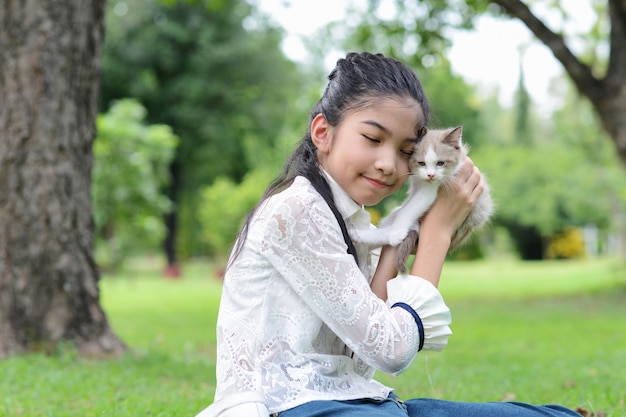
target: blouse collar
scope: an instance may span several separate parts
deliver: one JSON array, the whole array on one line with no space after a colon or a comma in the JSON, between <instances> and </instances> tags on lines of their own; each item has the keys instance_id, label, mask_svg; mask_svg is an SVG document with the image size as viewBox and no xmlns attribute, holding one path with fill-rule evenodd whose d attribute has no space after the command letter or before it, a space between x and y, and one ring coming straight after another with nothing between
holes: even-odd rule
<instances>
[{"instance_id":1,"label":"blouse collar","mask_svg":"<svg viewBox=\"0 0 626 417\"><path fill-rule=\"evenodd\" d=\"M368 214L368 224L369 222L369 215L362 205L356 203L334 179L331 175L327 173L324 169L320 167L328 182L332 192L335 203L339 211L346 220L354 216L358 213L363 213Z\"/></svg>"}]
</instances>

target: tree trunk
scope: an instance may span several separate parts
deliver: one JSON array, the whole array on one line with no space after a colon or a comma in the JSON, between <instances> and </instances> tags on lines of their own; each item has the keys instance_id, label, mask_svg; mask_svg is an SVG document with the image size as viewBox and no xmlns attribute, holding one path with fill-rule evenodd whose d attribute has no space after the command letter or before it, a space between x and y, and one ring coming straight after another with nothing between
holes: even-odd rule
<instances>
[{"instance_id":1,"label":"tree trunk","mask_svg":"<svg viewBox=\"0 0 626 417\"><path fill-rule=\"evenodd\" d=\"M178 161L174 160L170 165L170 170L171 182L167 190L168 196L174 204L170 212L164 216L164 222L166 226L166 234L163 247L166 255L167 263L164 275L168 278L176 278L180 277L181 273L177 257L177 246L176 241L178 230L178 212L177 207L179 203L180 166Z\"/></svg>"},{"instance_id":2,"label":"tree trunk","mask_svg":"<svg viewBox=\"0 0 626 417\"><path fill-rule=\"evenodd\" d=\"M98 356L120 353L127 348L112 332L99 302L98 273L93 257L93 222L90 194L92 154L99 83L100 56L104 22L104 0L60 0L54 1L0 0L0 357L33 350L51 350L60 341L73 341L81 354Z\"/></svg>"}]
</instances>

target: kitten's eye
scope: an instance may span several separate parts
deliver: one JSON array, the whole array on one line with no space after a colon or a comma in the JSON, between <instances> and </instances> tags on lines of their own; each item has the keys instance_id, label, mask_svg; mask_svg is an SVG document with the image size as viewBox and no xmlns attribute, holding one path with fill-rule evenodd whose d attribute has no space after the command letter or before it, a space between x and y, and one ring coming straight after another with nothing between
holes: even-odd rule
<instances>
[{"instance_id":1,"label":"kitten's eye","mask_svg":"<svg viewBox=\"0 0 626 417\"><path fill-rule=\"evenodd\" d=\"M444 166L445 164L445 162L443 161L438 161L437 164L438 167Z\"/></svg>"},{"instance_id":2,"label":"kitten's eye","mask_svg":"<svg viewBox=\"0 0 626 417\"><path fill-rule=\"evenodd\" d=\"M418 161L417 164L418 166L422 167L426 166L426 163L423 161Z\"/></svg>"}]
</instances>

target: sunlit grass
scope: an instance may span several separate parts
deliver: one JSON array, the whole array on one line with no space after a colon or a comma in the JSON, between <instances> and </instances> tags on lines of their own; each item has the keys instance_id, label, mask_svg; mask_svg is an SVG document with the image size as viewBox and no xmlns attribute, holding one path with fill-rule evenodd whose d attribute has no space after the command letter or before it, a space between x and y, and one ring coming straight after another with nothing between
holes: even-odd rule
<instances>
[{"instance_id":1,"label":"sunlit grass","mask_svg":"<svg viewBox=\"0 0 626 417\"><path fill-rule=\"evenodd\" d=\"M585 259L577 261L565 261L561 260L543 261L498 260L463 262L449 262L445 264L441 282L440 289L446 298L523 298L540 296L577 294L626 284L626 268L623 262L615 259Z\"/></svg>"},{"instance_id":2,"label":"sunlit grass","mask_svg":"<svg viewBox=\"0 0 626 417\"><path fill-rule=\"evenodd\" d=\"M557 403L572 407L580 406L606 412L607 417L626 416L626 371L626 270L622 262L606 259L570 262L535 262L502 261L447 263L440 287L453 313L453 335L442 353L421 353L409 369L397 378L378 374L380 380L394 387L402 398L422 396L469 401L494 401L509 399L534 403ZM222 266L207 262L195 262L185 265L181 280L167 280L160 275L162 264L148 259L131 265L122 273L104 276L101 284L102 302L113 328L132 350L124 357L112 360L89 360L78 358L70 347L62 348L54 355L27 355L0 361L0 416L192 416L211 402L215 386L215 324L221 284L214 271Z\"/></svg>"}]
</instances>

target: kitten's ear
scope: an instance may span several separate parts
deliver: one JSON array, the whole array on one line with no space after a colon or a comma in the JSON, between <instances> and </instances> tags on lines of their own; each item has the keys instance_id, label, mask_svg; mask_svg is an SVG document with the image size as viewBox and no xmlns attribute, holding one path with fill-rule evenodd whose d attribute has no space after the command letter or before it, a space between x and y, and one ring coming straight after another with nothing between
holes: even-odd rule
<instances>
[{"instance_id":1,"label":"kitten's ear","mask_svg":"<svg viewBox=\"0 0 626 417\"><path fill-rule=\"evenodd\" d=\"M444 141L444 143L448 144L456 149L460 149L462 145L462 126L458 126L450 131L447 135Z\"/></svg>"},{"instance_id":2,"label":"kitten's ear","mask_svg":"<svg viewBox=\"0 0 626 417\"><path fill-rule=\"evenodd\" d=\"M315 145L319 152L325 153L328 152L330 143L330 131L332 127L328 123L324 116L320 113L312 120L310 128L311 138L314 145Z\"/></svg>"}]
</instances>

